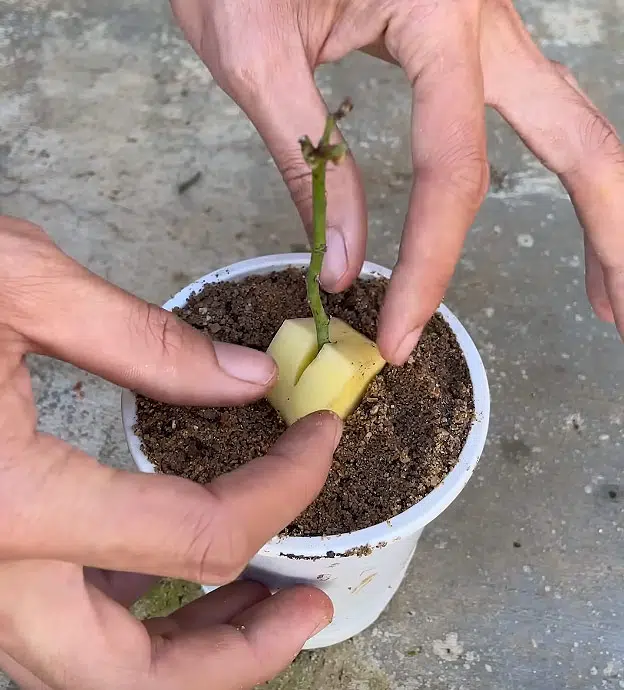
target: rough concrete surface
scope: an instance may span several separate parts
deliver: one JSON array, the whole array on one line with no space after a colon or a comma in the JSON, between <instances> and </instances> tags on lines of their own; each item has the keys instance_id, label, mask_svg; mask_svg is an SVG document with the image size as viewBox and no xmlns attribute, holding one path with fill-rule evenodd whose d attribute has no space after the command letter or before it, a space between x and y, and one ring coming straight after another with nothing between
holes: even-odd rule
<instances>
[{"instance_id":1,"label":"rough concrete surface","mask_svg":"<svg viewBox=\"0 0 624 690\"><path fill-rule=\"evenodd\" d=\"M548 690L624 688L624 350L612 327L601 325L591 314L583 289L582 242L572 209L556 179L541 168L499 119L490 117L490 157L504 182L492 191L469 236L447 302L468 327L482 353L490 377L493 409L489 442L475 476L460 498L426 531L404 586L376 625L356 639L331 650L303 655L273 687L282 689L366 690ZM299 247L304 240L293 206L262 143L243 115L219 89L171 24L167 3L137 0L0 0L0 211L41 223L66 251L98 273L145 298L159 303L196 276L237 259ZM363 170L370 208L370 259L393 265L411 176L407 144L410 95L400 71L362 55L319 70L318 81L331 105L350 93L358 106L344 128ZM624 6L620 0L523 0L518 6L548 54L568 64L604 112L624 131ZM42 427L76 443L108 464L130 467L119 416L119 391L98 379L52 360L32 359ZM176 185L200 170L200 182L180 196ZM78 380L84 382L83 399L72 390Z\"/></svg>"}]
</instances>

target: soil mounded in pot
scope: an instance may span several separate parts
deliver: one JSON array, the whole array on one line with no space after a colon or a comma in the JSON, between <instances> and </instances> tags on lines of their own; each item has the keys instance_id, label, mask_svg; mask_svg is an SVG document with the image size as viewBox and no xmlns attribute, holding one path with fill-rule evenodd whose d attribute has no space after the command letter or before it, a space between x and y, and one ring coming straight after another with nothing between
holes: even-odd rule
<instances>
[{"instance_id":1,"label":"soil mounded in pot","mask_svg":"<svg viewBox=\"0 0 624 690\"><path fill-rule=\"evenodd\" d=\"M316 501L284 531L293 536L313 536L345 533L383 522L406 510L433 490L456 464L474 418L473 392L468 367L453 332L438 313L426 327L418 346L403 367L386 366L371 384L361 404L347 421L326 485ZM204 483L266 452L285 429L284 422L265 399L241 408L206 408L171 406L138 396L136 433L141 439L144 453L159 471ZM249 277L241 281L208 284L183 307L173 310L180 318L215 339L265 350L285 319L310 316L302 270L288 269L262 276ZM360 280L342 294L322 296L329 314L342 319L371 339L376 339L377 319L388 281L380 279Z\"/></svg>"}]
</instances>

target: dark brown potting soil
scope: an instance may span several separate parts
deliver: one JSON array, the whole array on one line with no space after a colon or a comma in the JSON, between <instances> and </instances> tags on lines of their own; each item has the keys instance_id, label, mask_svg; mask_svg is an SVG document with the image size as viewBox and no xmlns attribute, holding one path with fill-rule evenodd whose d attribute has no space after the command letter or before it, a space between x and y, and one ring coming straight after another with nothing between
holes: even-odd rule
<instances>
[{"instance_id":1,"label":"dark brown potting soil","mask_svg":"<svg viewBox=\"0 0 624 690\"><path fill-rule=\"evenodd\" d=\"M403 367L386 366L371 385L362 403L348 420L326 484L318 498L284 533L297 536L328 535L356 530L385 521L407 509L430 492L456 464L474 416L473 394L468 368L452 331L438 314L428 324L417 348ZM262 401L240 408L193 408L173 406L138 397L136 432L143 441L143 450L159 471L206 483L267 451L286 427L268 402ZM291 269L264 276L207 285L176 313L182 319L216 339L265 350L285 319L309 316L303 272ZM377 320L387 281L379 280L359 281L343 294L323 296L329 314L340 318L373 340L376 336Z\"/></svg>"}]
</instances>

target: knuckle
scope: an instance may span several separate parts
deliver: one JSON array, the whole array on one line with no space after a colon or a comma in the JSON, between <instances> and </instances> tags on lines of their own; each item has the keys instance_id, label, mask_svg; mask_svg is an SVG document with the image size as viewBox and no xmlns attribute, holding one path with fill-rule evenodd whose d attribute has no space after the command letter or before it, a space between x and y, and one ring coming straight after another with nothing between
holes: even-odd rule
<instances>
[{"instance_id":1,"label":"knuckle","mask_svg":"<svg viewBox=\"0 0 624 690\"><path fill-rule=\"evenodd\" d=\"M477 143L458 142L447 149L443 155L438 158L435 172L435 176L443 180L450 189L470 208L477 208L484 200L489 186L490 168L485 152Z\"/></svg>"},{"instance_id":2,"label":"knuckle","mask_svg":"<svg viewBox=\"0 0 624 690\"><path fill-rule=\"evenodd\" d=\"M310 214L312 207L312 200L310 180L310 171L302 163L301 156L294 153L287 153L278 156L278 161L279 169L283 179L289 190L293 201L295 205L303 215Z\"/></svg>"},{"instance_id":3,"label":"knuckle","mask_svg":"<svg viewBox=\"0 0 624 690\"><path fill-rule=\"evenodd\" d=\"M244 108L249 108L257 105L258 100L268 88L271 82L276 80L275 73L280 67L275 58L271 49L261 50L256 47L242 45L238 40L227 46L223 46L219 52L218 67L216 71L220 84L228 94Z\"/></svg>"},{"instance_id":4,"label":"knuckle","mask_svg":"<svg viewBox=\"0 0 624 690\"><path fill-rule=\"evenodd\" d=\"M313 207L311 176L310 168L303 162L300 149L286 151L275 150L275 155L280 173L290 193L291 198L309 232L312 223ZM326 173L326 187L329 195L335 190L344 188L345 178L341 177L345 170L344 163L340 166L328 166Z\"/></svg>"},{"instance_id":5,"label":"knuckle","mask_svg":"<svg viewBox=\"0 0 624 690\"><path fill-rule=\"evenodd\" d=\"M225 516L225 508L223 503L209 492L210 499L206 501L206 490L202 489L201 507L198 513L189 515L186 522L188 527L185 531L188 535L182 558L191 579L195 581L217 585L223 585L235 580L247 565L247 540L242 530L236 528L237 520L228 520Z\"/></svg>"},{"instance_id":6,"label":"knuckle","mask_svg":"<svg viewBox=\"0 0 624 690\"><path fill-rule=\"evenodd\" d=\"M616 156L621 160L623 156L621 144L614 128L608 120L598 111L591 110L587 112L581 120L580 125L580 136L584 155L600 154L598 155Z\"/></svg>"},{"instance_id":7,"label":"knuckle","mask_svg":"<svg viewBox=\"0 0 624 690\"><path fill-rule=\"evenodd\" d=\"M474 157L465 161L464 165L457 165L458 175L458 183L464 190L468 201L473 206L479 206L485 198L489 186L490 176L490 168L489 163L486 158L476 151Z\"/></svg>"},{"instance_id":8,"label":"knuckle","mask_svg":"<svg viewBox=\"0 0 624 690\"><path fill-rule=\"evenodd\" d=\"M259 91L261 79L257 70L251 62L245 59L241 59L230 56L224 56L221 62L221 71L223 80L228 92L235 97L238 102L245 102L255 98Z\"/></svg>"},{"instance_id":9,"label":"knuckle","mask_svg":"<svg viewBox=\"0 0 624 690\"><path fill-rule=\"evenodd\" d=\"M227 3L206 0L210 5L211 22L207 24L201 22L183 21L183 26L199 54L206 63L217 82L239 104L253 98L258 93L263 82L263 74L270 74L267 64L275 51L257 29L263 10L250 4L243 16ZM177 14L186 17L187 13L180 7ZM183 4L177 0L175 6Z\"/></svg>"},{"instance_id":10,"label":"knuckle","mask_svg":"<svg viewBox=\"0 0 624 690\"><path fill-rule=\"evenodd\" d=\"M139 324L143 323L145 336L148 346L156 345L159 349L163 358L171 358L176 356L184 348L184 332L177 320L173 315L160 307L152 303L142 303L141 308L143 311L143 318L138 320Z\"/></svg>"}]
</instances>

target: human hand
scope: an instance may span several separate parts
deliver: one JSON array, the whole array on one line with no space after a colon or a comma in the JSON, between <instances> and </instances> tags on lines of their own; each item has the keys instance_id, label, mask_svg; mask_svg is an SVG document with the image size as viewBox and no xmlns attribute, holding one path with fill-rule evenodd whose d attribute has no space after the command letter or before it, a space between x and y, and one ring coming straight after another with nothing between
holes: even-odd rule
<instances>
[{"instance_id":1,"label":"human hand","mask_svg":"<svg viewBox=\"0 0 624 690\"><path fill-rule=\"evenodd\" d=\"M261 584L246 582L232 583L186 606L169 617L140 623L125 608L154 583L152 575L176 577L216 585L233 581L254 553L311 502L324 484L342 424L330 413L310 417L286 431L271 453L203 487L181 478L126 472L99 465L96 460L60 440L37 431L36 411L25 356L29 351L63 359L128 388L175 404L239 404L262 396L273 382L276 367L268 355L232 345L214 343L164 310L144 302L92 274L57 249L44 232L26 222L0 217L0 526L0 665L26 690L143 690L249 688L272 677L292 660L308 638L331 621L332 603L316 588L298 587L271 595Z\"/></svg>"},{"instance_id":2,"label":"human hand","mask_svg":"<svg viewBox=\"0 0 624 690\"><path fill-rule=\"evenodd\" d=\"M221 87L243 108L269 147L309 232L311 225L311 184L297 142L304 133L316 141L323 129L327 109L314 83L313 70L320 64L338 60L357 48L402 66L413 89L412 138L414 180L397 263L380 317L378 344L386 360L402 364L415 346L425 324L438 306L455 269L467 231L487 191L489 181L484 112L486 103L499 111L541 161L558 175L569 193L585 231L586 285L590 301L599 318L616 323L624 338L624 151L611 124L600 114L565 68L546 59L535 45L510 0L236 0L226 3L215 0L171 0L173 9L188 38ZM345 289L359 273L365 254L367 225L364 194L355 162L350 156L341 166L328 170L328 250L322 276L323 286L332 292Z\"/></svg>"}]
</instances>

